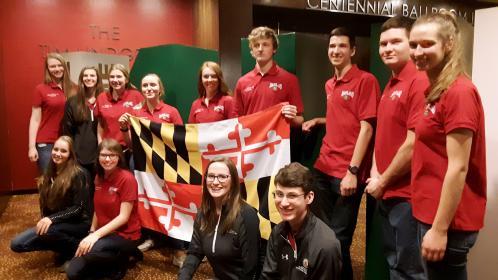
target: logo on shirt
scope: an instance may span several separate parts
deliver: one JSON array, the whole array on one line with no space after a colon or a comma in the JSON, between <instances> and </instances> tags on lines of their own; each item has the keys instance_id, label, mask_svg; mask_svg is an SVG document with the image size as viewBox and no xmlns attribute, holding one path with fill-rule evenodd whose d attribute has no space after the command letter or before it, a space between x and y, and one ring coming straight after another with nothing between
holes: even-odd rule
<instances>
[{"instance_id":1,"label":"logo on shirt","mask_svg":"<svg viewBox=\"0 0 498 280\"><path fill-rule=\"evenodd\" d=\"M224 106L222 105L218 105L214 107L214 111L220 113L222 113L224 110Z\"/></svg>"},{"instance_id":2,"label":"logo on shirt","mask_svg":"<svg viewBox=\"0 0 498 280\"><path fill-rule=\"evenodd\" d=\"M247 86L246 89L245 87L243 91L245 92L249 92L254 91L252 90L256 87L252 85L251 86Z\"/></svg>"},{"instance_id":3,"label":"logo on shirt","mask_svg":"<svg viewBox=\"0 0 498 280\"><path fill-rule=\"evenodd\" d=\"M400 96L401 98L402 92L401 90L394 90L396 91L392 92L390 96L391 100L395 100L397 97L399 100Z\"/></svg>"},{"instance_id":4,"label":"logo on shirt","mask_svg":"<svg viewBox=\"0 0 498 280\"><path fill-rule=\"evenodd\" d=\"M269 86L269 88L273 90L273 91L277 91L277 89L283 90L282 89L283 87L281 83L271 83L270 81Z\"/></svg>"},{"instance_id":5,"label":"logo on shirt","mask_svg":"<svg viewBox=\"0 0 498 280\"><path fill-rule=\"evenodd\" d=\"M169 121L170 119L170 114L166 113L159 114L158 118L162 120Z\"/></svg>"},{"instance_id":6,"label":"logo on shirt","mask_svg":"<svg viewBox=\"0 0 498 280\"><path fill-rule=\"evenodd\" d=\"M286 255L282 254L281 259L282 257L282 260L286 259L284 260L289 260L289 258L288 254L284 254Z\"/></svg>"},{"instance_id":7,"label":"logo on shirt","mask_svg":"<svg viewBox=\"0 0 498 280\"><path fill-rule=\"evenodd\" d=\"M201 108L197 109L194 111L194 115L195 114L202 112L204 110Z\"/></svg>"},{"instance_id":8,"label":"logo on shirt","mask_svg":"<svg viewBox=\"0 0 498 280\"><path fill-rule=\"evenodd\" d=\"M142 109L142 107L143 107L141 103L140 103L136 105L131 109L136 110Z\"/></svg>"},{"instance_id":9,"label":"logo on shirt","mask_svg":"<svg viewBox=\"0 0 498 280\"><path fill-rule=\"evenodd\" d=\"M60 94L56 93L49 93L48 92L47 97L56 97Z\"/></svg>"},{"instance_id":10,"label":"logo on shirt","mask_svg":"<svg viewBox=\"0 0 498 280\"><path fill-rule=\"evenodd\" d=\"M134 105L132 101L127 101L123 103L123 107L128 108L133 107Z\"/></svg>"},{"instance_id":11,"label":"logo on shirt","mask_svg":"<svg viewBox=\"0 0 498 280\"><path fill-rule=\"evenodd\" d=\"M307 268L303 266L296 266L296 269L300 271L306 275L307 275Z\"/></svg>"},{"instance_id":12,"label":"logo on shirt","mask_svg":"<svg viewBox=\"0 0 498 280\"><path fill-rule=\"evenodd\" d=\"M429 112L430 112L434 115L436 112L436 108L434 104L428 104L425 106L424 115L424 116L428 116Z\"/></svg>"},{"instance_id":13,"label":"logo on shirt","mask_svg":"<svg viewBox=\"0 0 498 280\"><path fill-rule=\"evenodd\" d=\"M103 110L104 109L107 109L112 108L112 104L106 104L102 105Z\"/></svg>"},{"instance_id":14,"label":"logo on shirt","mask_svg":"<svg viewBox=\"0 0 498 280\"><path fill-rule=\"evenodd\" d=\"M116 193L117 193L118 189L117 187L109 187L109 190L108 191L110 195L112 195Z\"/></svg>"},{"instance_id":15,"label":"logo on shirt","mask_svg":"<svg viewBox=\"0 0 498 280\"><path fill-rule=\"evenodd\" d=\"M341 97L345 100L347 101L348 100L353 98L354 96L354 92L352 91L343 90L341 93Z\"/></svg>"}]
</instances>

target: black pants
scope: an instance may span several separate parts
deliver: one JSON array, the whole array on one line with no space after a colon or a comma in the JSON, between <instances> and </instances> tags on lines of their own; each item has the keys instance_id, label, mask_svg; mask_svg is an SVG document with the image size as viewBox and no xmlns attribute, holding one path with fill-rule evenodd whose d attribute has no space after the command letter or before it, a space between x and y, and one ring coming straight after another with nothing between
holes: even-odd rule
<instances>
[{"instance_id":1,"label":"black pants","mask_svg":"<svg viewBox=\"0 0 498 280\"><path fill-rule=\"evenodd\" d=\"M75 279L95 279L112 276L127 269L129 263L130 257L134 257L138 259L142 259L142 253L137 249L138 241L128 240L116 234L111 234L100 239L95 243L90 252L83 256L74 258L71 261L66 271L68 278L72 280Z\"/></svg>"}]
</instances>

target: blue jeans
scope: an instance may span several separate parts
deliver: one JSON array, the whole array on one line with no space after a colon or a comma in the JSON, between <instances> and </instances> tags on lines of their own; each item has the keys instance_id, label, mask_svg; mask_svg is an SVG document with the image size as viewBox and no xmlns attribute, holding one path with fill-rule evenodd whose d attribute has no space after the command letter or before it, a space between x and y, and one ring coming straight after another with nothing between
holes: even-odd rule
<instances>
[{"instance_id":1,"label":"blue jeans","mask_svg":"<svg viewBox=\"0 0 498 280\"><path fill-rule=\"evenodd\" d=\"M433 262L424 261L424 264L427 271L428 279L433 280L445 279L458 280L467 280L467 255L470 249L475 243L478 235L478 231L454 231L450 230L448 233L447 245L444 257L441 261ZM419 234L420 242L422 242L424 236L431 227L432 226L419 222Z\"/></svg>"},{"instance_id":2,"label":"blue jeans","mask_svg":"<svg viewBox=\"0 0 498 280\"><path fill-rule=\"evenodd\" d=\"M91 279L108 277L120 272L126 272L130 257L140 260L144 257L137 247L139 241L128 240L116 234L112 234L99 239L93 246L89 253L80 257L76 257L72 259L66 271L67 276L70 280L79 279Z\"/></svg>"},{"instance_id":3,"label":"blue jeans","mask_svg":"<svg viewBox=\"0 0 498 280\"><path fill-rule=\"evenodd\" d=\"M51 160L51 152L54 144L52 143L36 143L36 147L38 154L38 159L37 163L40 174L43 174L47 168Z\"/></svg>"},{"instance_id":4,"label":"blue jeans","mask_svg":"<svg viewBox=\"0 0 498 280\"><path fill-rule=\"evenodd\" d=\"M314 186L313 190L315 194L314 200L311 206L313 213L329 226L335 233L337 238L341 244L342 266L341 279L346 280L353 279L353 274L351 262L350 249L357 221L358 212L365 186L365 184L358 182L357 190L352 196L341 196L340 191L340 184L343 179L330 176L318 170L314 170ZM371 205L367 204L367 235L369 229L368 224L371 219L369 215L373 213L371 206L375 206L375 204ZM370 201L376 202L372 198Z\"/></svg>"},{"instance_id":5,"label":"blue jeans","mask_svg":"<svg viewBox=\"0 0 498 280\"><path fill-rule=\"evenodd\" d=\"M393 199L383 200L379 202L379 211L382 222L383 242L384 251L389 268L390 280L401 279L407 279L426 280L427 278L424 271L418 238L418 224L412 215L412 210L410 202L402 199L394 198Z\"/></svg>"},{"instance_id":6,"label":"blue jeans","mask_svg":"<svg viewBox=\"0 0 498 280\"><path fill-rule=\"evenodd\" d=\"M26 230L15 237L11 242L11 250L19 253L26 252L50 250L59 253L61 257L68 260L72 258L78 246L80 241L88 232L90 225L82 223L81 224L59 223L59 224L51 224L46 234L42 235L37 235L35 226Z\"/></svg>"}]
</instances>

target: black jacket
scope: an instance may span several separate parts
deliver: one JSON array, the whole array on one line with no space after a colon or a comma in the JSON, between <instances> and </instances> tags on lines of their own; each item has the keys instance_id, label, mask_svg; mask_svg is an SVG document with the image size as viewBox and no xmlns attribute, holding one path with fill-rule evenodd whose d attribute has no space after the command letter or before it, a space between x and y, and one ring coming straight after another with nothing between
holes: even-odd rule
<instances>
[{"instance_id":1,"label":"black jacket","mask_svg":"<svg viewBox=\"0 0 498 280\"><path fill-rule=\"evenodd\" d=\"M259 228L259 220L256 210L244 202L241 206L240 212L233 227L233 229L224 234L218 233L214 239L214 232L204 233L200 231L200 221L202 214L198 214L194 223L194 230L187 257L179 273L179 280L191 279L205 255L213 269L216 279L257 279L258 255L260 235ZM230 209L223 209L221 219L223 218Z\"/></svg>"},{"instance_id":2,"label":"black jacket","mask_svg":"<svg viewBox=\"0 0 498 280\"><path fill-rule=\"evenodd\" d=\"M63 135L67 135L72 137L74 141L74 149L80 164L85 165L93 164L96 162L97 152L97 117L91 118L91 113L89 113L88 120L81 122L76 121L75 116L77 108L77 96L73 96L66 101L64 116L62 123Z\"/></svg>"},{"instance_id":3,"label":"black jacket","mask_svg":"<svg viewBox=\"0 0 498 280\"><path fill-rule=\"evenodd\" d=\"M293 250L288 239L288 235L290 231L290 227L287 222L283 222L274 227L270 236L267 248L267 253L262 272L261 279L318 279L329 280L340 279L341 263L340 243L336 238L335 233L323 222L309 211L299 232L294 236L297 250Z\"/></svg>"}]
</instances>

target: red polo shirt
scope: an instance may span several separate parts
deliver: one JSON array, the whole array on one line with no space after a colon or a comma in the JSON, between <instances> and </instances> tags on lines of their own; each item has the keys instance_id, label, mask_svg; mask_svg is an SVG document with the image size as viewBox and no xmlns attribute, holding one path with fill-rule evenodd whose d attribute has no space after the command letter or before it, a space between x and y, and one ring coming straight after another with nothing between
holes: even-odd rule
<instances>
[{"instance_id":1,"label":"red polo shirt","mask_svg":"<svg viewBox=\"0 0 498 280\"><path fill-rule=\"evenodd\" d=\"M99 122L103 129L103 133L102 138L111 138L117 140L121 145L126 146L126 143L120 130L120 126L118 121L121 115L126 112L131 112L131 109L144 100L142 96L136 89L126 89L120 97L116 100L114 100L109 92L102 93L97 98L97 114L99 117Z\"/></svg>"},{"instance_id":2,"label":"red polo shirt","mask_svg":"<svg viewBox=\"0 0 498 280\"><path fill-rule=\"evenodd\" d=\"M171 123L179 125L183 124L183 121L177 109L174 107L164 103L164 102L160 101L158 105L154 108L153 112L150 112L146 104L143 104L141 108L135 109L132 111L133 115L153 121L159 123Z\"/></svg>"},{"instance_id":3,"label":"red polo shirt","mask_svg":"<svg viewBox=\"0 0 498 280\"><path fill-rule=\"evenodd\" d=\"M128 222L116 230L116 233L124 238L132 240L136 240L140 238L140 231L141 227L137 209L138 189L138 185L136 180L132 173L127 170L119 168L115 169L108 178L104 179L97 176L95 180L94 207L97 220L97 227L99 228L107 224L119 215L120 211L121 202L131 202L133 205L133 209L128 220Z\"/></svg>"},{"instance_id":4,"label":"red polo shirt","mask_svg":"<svg viewBox=\"0 0 498 280\"><path fill-rule=\"evenodd\" d=\"M337 80L336 76L328 80L325 85L325 89L327 97L326 128L326 133L323 140L319 156L315 164L315 168L326 174L339 178L343 178L346 173L352 157L357 139L360 131L360 120L376 119L377 105L380 95L380 88L378 82L372 74L361 70L354 64L351 69L347 72L341 80ZM359 182L364 181L368 175L371 161L371 149L364 156L360 169L360 173L358 177Z\"/></svg>"},{"instance_id":5,"label":"red polo shirt","mask_svg":"<svg viewBox=\"0 0 498 280\"><path fill-rule=\"evenodd\" d=\"M426 107L423 114L415 126L416 139L412 162L412 195L413 214L420 221L427 224L432 224L436 214L440 199L442 188L448 165L448 160L446 142L447 135L456 129L461 128L470 129L473 133L472 145L470 153L468 170L462 195L450 228L454 230L474 231L482 229L486 204L486 167L484 115L481 100L476 88L468 78L460 76L448 89L434 105Z\"/></svg>"},{"instance_id":6,"label":"red polo shirt","mask_svg":"<svg viewBox=\"0 0 498 280\"><path fill-rule=\"evenodd\" d=\"M201 123L214 122L227 119L233 118L237 116L233 104L233 98L228 95L224 95L218 94L209 100L209 105L206 105L203 101L204 98L199 98L195 100L192 104L188 121L188 123Z\"/></svg>"},{"instance_id":7,"label":"red polo shirt","mask_svg":"<svg viewBox=\"0 0 498 280\"><path fill-rule=\"evenodd\" d=\"M41 119L36 138L36 143L54 143L57 139L60 133L60 124L63 118L66 99L64 92L56 83L52 82L48 84L40 84L36 86L33 98L32 106L41 108Z\"/></svg>"},{"instance_id":8,"label":"red polo shirt","mask_svg":"<svg viewBox=\"0 0 498 280\"><path fill-rule=\"evenodd\" d=\"M429 87L429 82L425 72L418 72L413 62L409 61L398 75L391 78L385 88L378 107L377 124L375 143L375 158L378 171L382 174L391 163L399 148L405 140L408 128L413 130L417 119L422 112L425 101L425 90ZM397 198L411 199L411 190L410 186L411 174L407 173L392 184L387 187L382 199Z\"/></svg>"},{"instance_id":9,"label":"red polo shirt","mask_svg":"<svg viewBox=\"0 0 498 280\"><path fill-rule=\"evenodd\" d=\"M256 68L239 79L236 86L235 93L235 111L238 116L243 116L258 112L265 109L282 102L286 102L297 107L298 114L302 114L303 110L303 106L299 82L296 76L288 72L273 62L273 66L266 74L262 75Z\"/></svg>"}]
</instances>

